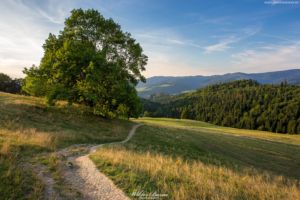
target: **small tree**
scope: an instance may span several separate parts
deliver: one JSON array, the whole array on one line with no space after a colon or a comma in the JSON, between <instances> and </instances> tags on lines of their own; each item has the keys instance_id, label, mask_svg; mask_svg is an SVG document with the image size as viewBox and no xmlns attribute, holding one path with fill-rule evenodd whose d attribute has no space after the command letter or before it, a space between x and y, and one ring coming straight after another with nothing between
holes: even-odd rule
<instances>
[{"instance_id":1,"label":"small tree","mask_svg":"<svg viewBox=\"0 0 300 200\"><path fill-rule=\"evenodd\" d=\"M149 112L147 111L144 112L144 117L149 117Z\"/></svg>"}]
</instances>

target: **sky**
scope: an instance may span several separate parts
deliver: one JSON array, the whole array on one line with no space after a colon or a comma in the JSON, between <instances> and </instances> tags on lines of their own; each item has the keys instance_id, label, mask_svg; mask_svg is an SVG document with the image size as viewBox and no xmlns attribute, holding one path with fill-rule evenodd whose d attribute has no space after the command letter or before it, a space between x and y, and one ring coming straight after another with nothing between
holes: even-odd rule
<instances>
[{"instance_id":1,"label":"sky","mask_svg":"<svg viewBox=\"0 0 300 200\"><path fill-rule=\"evenodd\" d=\"M256 73L294 69L300 69L300 1L226 0L212 0L208 1L196 0L84 0L50 0L0 0L0 72L7 74L13 78L22 78L26 76L22 73L24 67L30 68L33 64L38 66L44 53L42 47L50 32L56 35L64 28L64 20L70 16L70 11L77 8L98 10L106 18L112 18L116 23L120 24L123 31L131 34L142 47L149 60L145 70L142 74L147 78L155 76L177 76L218 75L237 72Z\"/></svg>"}]
</instances>

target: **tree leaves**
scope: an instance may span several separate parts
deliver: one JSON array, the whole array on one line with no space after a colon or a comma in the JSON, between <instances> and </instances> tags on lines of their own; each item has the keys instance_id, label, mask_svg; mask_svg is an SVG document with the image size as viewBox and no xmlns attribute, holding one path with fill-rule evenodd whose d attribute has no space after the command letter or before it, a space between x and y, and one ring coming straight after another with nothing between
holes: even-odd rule
<instances>
[{"instance_id":1,"label":"tree leaves","mask_svg":"<svg viewBox=\"0 0 300 200\"><path fill-rule=\"evenodd\" d=\"M71 104L75 102L86 104L94 108L94 113L99 115L136 117L142 112L141 103L137 95L135 88L139 81L145 82L145 78L140 73L145 70L148 58L142 53L143 51L139 44L133 39L129 33L124 33L121 29L120 25L116 24L112 19L105 19L98 11L91 9L84 11L81 9L71 10L71 16L65 20L65 27L58 37L50 33L43 46L45 53L40 65L38 68L34 67L24 70L28 84L36 88L24 88L33 95L45 96L47 100L48 105L54 105L54 100L66 100ZM40 83L43 83L42 93L38 93L38 88Z\"/></svg>"}]
</instances>

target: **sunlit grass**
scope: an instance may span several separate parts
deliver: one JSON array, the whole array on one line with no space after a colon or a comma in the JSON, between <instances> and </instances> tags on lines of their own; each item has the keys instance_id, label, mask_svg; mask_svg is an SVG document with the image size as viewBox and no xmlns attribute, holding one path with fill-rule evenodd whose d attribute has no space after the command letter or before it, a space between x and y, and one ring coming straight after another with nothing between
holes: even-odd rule
<instances>
[{"instance_id":1,"label":"sunlit grass","mask_svg":"<svg viewBox=\"0 0 300 200\"><path fill-rule=\"evenodd\" d=\"M185 91L180 92L182 93L190 93L195 91L197 90L187 90Z\"/></svg>"},{"instance_id":2,"label":"sunlit grass","mask_svg":"<svg viewBox=\"0 0 300 200\"><path fill-rule=\"evenodd\" d=\"M168 87L173 85L168 84L164 84L157 87Z\"/></svg>"},{"instance_id":3,"label":"sunlit grass","mask_svg":"<svg viewBox=\"0 0 300 200\"><path fill-rule=\"evenodd\" d=\"M142 88L137 88L137 90L138 92L143 91L148 88L146 87L140 87Z\"/></svg>"},{"instance_id":4,"label":"sunlit grass","mask_svg":"<svg viewBox=\"0 0 300 200\"><path fill-rule=\"evenodd\" d=\"M73 144L92 143L97 143L97 144L124 140L128 133L134 123L126 120L111 119L107 119L94 115L91 108L75 104L69 107L66 102L57 102L56 107L47 107L43 100L39 98L16 95L0 92L0 174L0 189L3 199L33 199L41 197L42 193L43 185L30 170L21 166L27 166L31 158L39 154L45 155L51 153L55 153L56 150ZM58 162L57 158L54 162Z\"/></svg>"},{"instance_id":5,"label":"sunlit grass","mask_svg":"<svg viewBox=\"0 0 300 200\"><path fill-rule=\"evenodd\" d=\"M276 141L292 143L296 144L300 144L300 135L294 135L275 133L270 132L266 131L250 130L233 128L229 127L225 127L212 124L193 120L183 119L179 119L177 122L175 119L165 118L151 118L143 117L145 118L140 118L136 120L134 118L133 121L140 122L151 123L165 125L178 127L182 127L195 130L197 129L202 130L214 131L231 134L236 135L254 137L274 140Z\"/></svg>"},{"instance_id":6,"label":"sunlit grass","mask_svg":"<svg viewBox=\"0 0 300 200\"><path fill-rule=\"evenodd\" d=\"M156 191L162 194L168 194L168 199L300 199L299 181L300 177L299 161L300 149L298 145L288 144L251 137L238 137L234 134L226 134L216 131L197 131L178 126L167 126L148 124L138 128L132 139L128 143L122 144L105 146L90 156L100 170L110 178L130 196L131 192L144 190L146 194Z\"/></svg>"},{"instance_id":7,"label":"sunlit grass","mask_svg":"<svg viewBox=\"0 0 300 200\"><path fill-rule=\"evenodd\" d=\"M169 199L300 199L300 191L296 181L292 181L281 176L275 176L268 173L261 173L252 167L238 168L234 170L226 168L226 166L220 166L209 164L205 164L200 161L187 162L179 156L175 159L170 156L166 156L162 154L140 153L131 152L121 147L110 147L106 149L101 149L92 157L101 169L106 170L110 165L114 165L115 171L120 169L131 174L133 178L138 177L150 182L155 182L155 187L152 188L152 192L156 190L163 194L168 194ZM145 190L151 192L146 183L144 185L132 185L131 187L140 191ZM129 178L128 182L132 182L134 184L135 180ZM121 181L121 175L118 176L117 180Z\"/></svg>"}]
</instances>

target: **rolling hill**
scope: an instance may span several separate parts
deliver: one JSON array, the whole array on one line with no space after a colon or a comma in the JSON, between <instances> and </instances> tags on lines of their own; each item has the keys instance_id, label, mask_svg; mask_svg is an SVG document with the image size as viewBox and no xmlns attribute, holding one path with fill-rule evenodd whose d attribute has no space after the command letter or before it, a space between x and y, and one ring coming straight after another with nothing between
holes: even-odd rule
<instances>
[{"instance_id":1,"label":"rolling hill","mask_svg":"<svg viewBox=\"0 0 300 200\"><path fill-rule=\"evenodd\" d=\"M148 110L144 106L144 110L149 112L149 117L160 117L190 119L212 123L218 125L244 129L259 130L279 133L300 134L300 85L289 85L285 83L280 85L260 84L254 80L236 80L231 82L216 84L202 88L196 91L180 97L180 95L168 96L164 100L157 108L155 112Z\"/></svg>"},{"instance_id":2,"label":"rolling hill","mask_svg":"<svg viewBox=\"0 0 300 200\"><path fill-rule=\"evenodd\" d=\"M278 71L274 72L258 73L251 73L251 74L236 72L238 73L230 73L222 75L204 76L199 75L199 76L172 77L157 76L153 77L147 79L147 83L139 83L136 88L140 97L146 97L151 94L161 93L176 94L188 91L190 92L194 90L208 86L212 84L223 82L230 82L236 80L249 79L256 80L262 84L279 84L286 79L288 84L300 84L300 69L294 69L292 70Z\"/></svg>"}]
</instances>

